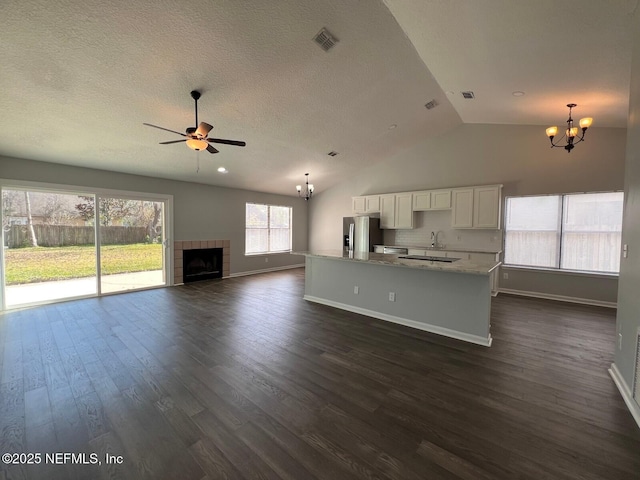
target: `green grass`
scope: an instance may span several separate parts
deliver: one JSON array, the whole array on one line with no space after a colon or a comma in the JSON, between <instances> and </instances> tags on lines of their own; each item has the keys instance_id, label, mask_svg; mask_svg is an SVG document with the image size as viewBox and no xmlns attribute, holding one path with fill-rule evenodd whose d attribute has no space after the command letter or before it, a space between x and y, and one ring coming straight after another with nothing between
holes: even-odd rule
<instances>
[{"instance_id":1,"label":"green grass","mask_svg":"<svg viewBox=\"0 0 640 480\"><path fill-rule=\"evenodd\" d=\"M10 285L96 276L96 255L94 246L74 246L72 247L36 247L5 250L5 276L6 284ZM109 245L101 247L101 266L103 275L154 270L162 270L162 244L132 244L130 245Z\"/></svg>"}]
</instances>

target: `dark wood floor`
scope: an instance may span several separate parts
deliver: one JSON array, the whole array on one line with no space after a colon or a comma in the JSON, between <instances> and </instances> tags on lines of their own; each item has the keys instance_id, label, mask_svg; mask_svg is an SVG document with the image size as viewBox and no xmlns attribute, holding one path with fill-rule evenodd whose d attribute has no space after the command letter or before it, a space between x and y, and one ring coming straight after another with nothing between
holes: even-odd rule
<instances>
[{"instance_id":1,"label":"dark wood floor","mask_svg":"<svg viewBox=\"0 0 640 480\"><path fill-rule=\"evenodd\" d=\"M1 453L42 453L41 465L0 465L0 478L66 479L70 478L189 479L466 479L640 479L640 433L607 372L613 359L616 313L612 310L500 295L493 302L492 323L493 347L484 348L303 301L303 269L62 303L0 315L0 407ZM45 452L97 454L102 465L46 464ZM104 454L122 455L123 464L105 464Z\"/></svg>"}]
</instances>

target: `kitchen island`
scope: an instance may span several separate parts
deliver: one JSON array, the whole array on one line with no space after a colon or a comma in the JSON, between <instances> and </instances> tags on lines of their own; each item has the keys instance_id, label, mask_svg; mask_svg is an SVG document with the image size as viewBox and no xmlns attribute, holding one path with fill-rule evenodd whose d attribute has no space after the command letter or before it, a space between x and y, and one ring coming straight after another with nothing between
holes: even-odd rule
<instances>
[{"instance_id":1,"label":"kitchen island","mask_svg":"<svg viewBox=\"0 0 640 480\"><path fill-rule=\"evenodd\" d=\"M452 262L404 259L401 255L384 254L369 252L346 252L331 251L293 252L305 256L305 300L327 305L384 320L486 346L491 346L490 323L491 294L490 273L500 266L500 262L483 262L461 259Z\"/></svg>"}]
</instances>

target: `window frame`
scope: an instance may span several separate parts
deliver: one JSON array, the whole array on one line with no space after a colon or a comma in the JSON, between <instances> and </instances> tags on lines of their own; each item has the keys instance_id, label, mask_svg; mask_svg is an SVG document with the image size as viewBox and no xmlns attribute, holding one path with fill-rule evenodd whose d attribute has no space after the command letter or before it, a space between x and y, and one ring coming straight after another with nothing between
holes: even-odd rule
<instances>
[{"instance_id":1,"label":"window frame","mask_svg":"<svg viewBox=\"0 0 640 480\"><path fill-rule=\"evenodd\" d=\"M623 203L622 222L624 222L624 205L625 199L623 190L608 190L606 191L574 192L570 193L546 194L516 195L506 196L504 201L503 216L504 233L502 241L503 249L503 260L506 256L507 226L507 215L508 211L507 204L509 199L514 198L541 197L549 196L552 197L559 197L560 202L558 240L557 247L558 251L557 258L557 267L540 266L516 264L508 263L504 262L501 267L506 269L536 271L555 273L587 276L608 277L615 278L619 277L619 272L591 270L579 270L566 268L562 268L562 258L563 250L562 246L564 237L564 221L566 212L565 208L566 204L565 198L569 196L580 195L587 195L611 193L621 193L623 196ZM622 235L622 227L619 234Z\"/></svg>"},{"instance_id":2,"label":"window frame","mask_svg":"<svg viewBox=\"0 0 640 480\"><path fill-rule=\"evenodd\" d=\"M245 239L244 256L259 256L289 253L293 250L293 207L288 205L279 205L246 201L245 204ZM265 229L267 232L267 239L268 251L256 252L247 253L247 231L249 228L247 225L247 206L249 205L267 206L267 226ZM288 238L289 248L285 250L271 250L271 234L270 236L271 228L270 224L271 218L271 207L282 208L287 208L289 211L289 240Z\"/></svg>"}]
</instances>

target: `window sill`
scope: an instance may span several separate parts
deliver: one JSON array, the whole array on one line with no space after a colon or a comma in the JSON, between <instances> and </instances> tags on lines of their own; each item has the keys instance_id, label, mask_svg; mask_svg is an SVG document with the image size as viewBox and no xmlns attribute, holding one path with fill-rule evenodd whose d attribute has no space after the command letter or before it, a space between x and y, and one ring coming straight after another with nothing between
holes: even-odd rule
<instances>
[{"instance_id":1,"label":"window sill","mask_svg":"<svg viewBox=\"0 0 640 480\"><path fill-rule=\"evenodd\" d=\"M608 278L615 279L619 278L619 274L617 273L591 272L572 270L538 267L534 267L503 264L500 269L531 271L555 274L559 274L573 276L581 276L597 278Z\"/></svg>"},{"instance_id":2,"label":"window sill","mask_svg":"<svg viewBox=\"0 0 640 480\"><path fill-rule=\"evenodd\" d=\"M247 257L260 256L273 255L286 254L290 254L292 250L287 250L283 251L269 252L249 253L248 253L243 254Z\"/></svg>"}]
</instances>

